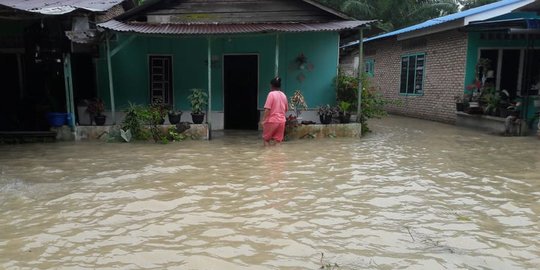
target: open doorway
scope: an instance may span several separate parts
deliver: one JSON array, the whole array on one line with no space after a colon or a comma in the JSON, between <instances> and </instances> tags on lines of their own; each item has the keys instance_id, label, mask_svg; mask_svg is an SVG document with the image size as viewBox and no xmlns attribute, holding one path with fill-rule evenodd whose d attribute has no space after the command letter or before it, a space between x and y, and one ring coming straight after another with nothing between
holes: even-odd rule
<instances>
[{"instance_id":1,"label":"open doorway","mask_svg":"<svg viewBox=\"0 0 540 270\"><path fill-rule=\"evenodd\" d=\"M224 123L225 129L250 130L258 130L259 113L257 107L258 83L258 55L249 54L251 55L224 55L224 68L223 72L224 80Z\"/></svg>"}]
</instances>

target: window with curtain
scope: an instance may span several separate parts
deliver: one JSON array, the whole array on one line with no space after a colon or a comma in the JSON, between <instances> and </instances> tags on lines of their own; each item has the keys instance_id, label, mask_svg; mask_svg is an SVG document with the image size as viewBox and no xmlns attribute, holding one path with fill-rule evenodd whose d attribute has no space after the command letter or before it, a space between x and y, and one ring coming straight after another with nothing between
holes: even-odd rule
<instances>
[{"instance_id":1,"label":"window with curtain","mask_svg":"<svg viewBox=\"0 0 540 270\"><path fill-rule=\"evenodd\" d=\"M400 88L400 94L409 95L423 95L423 86L425 63L425 56L424 52L419 54L406 55L401 57L401 65Z\"/></svg>"}]
</instances>

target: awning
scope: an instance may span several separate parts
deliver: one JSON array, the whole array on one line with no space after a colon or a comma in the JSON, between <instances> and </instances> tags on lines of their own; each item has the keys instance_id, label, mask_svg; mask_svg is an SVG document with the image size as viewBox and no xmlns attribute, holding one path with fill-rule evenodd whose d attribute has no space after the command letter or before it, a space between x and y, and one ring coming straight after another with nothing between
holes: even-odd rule
<instances>
[{"instance_id":1,"label":"awning","mask_svg":"<svg viewBox=\"0 0 540 270\"><path fill-rule=\"evenodd\" d=\"M282 32L311 32L334 31L351 30L368 24L372 21L342 21L318 23L256 23L234 24L164 24L132 23L126 23L114 20L104 22L97 25L103 28L120 32L128 32L148 34L195 35L222 34L255 33Z\"/></svg>"},{"instance_id":2,"label":"awning","mask_svg":"<svg viewBox=\"0 0 540 270\"><path fill-rule=\"evenodd\" d=\"M512 18L514 19L498 20L492 20L484 21L472 22L467 26L465 28L466 31L473 32L503 32L511 34L534 33L540 33L540 19L530 18Z\"/></svg>"}]
</instances>

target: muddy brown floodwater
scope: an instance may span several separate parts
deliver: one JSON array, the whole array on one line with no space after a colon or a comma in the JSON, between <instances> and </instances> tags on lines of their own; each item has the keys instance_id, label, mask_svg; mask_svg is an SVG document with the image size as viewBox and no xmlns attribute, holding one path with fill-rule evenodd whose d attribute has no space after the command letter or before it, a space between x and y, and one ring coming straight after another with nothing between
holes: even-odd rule
<instances>
[{"instance_id":1,"label":"muddy brown floodwater","mask_svg":"<svg viewBox=\"0 0 540 270\"><path fill-rule=\"evenodd\" d=\"M340 269L540 269L540 141L532 137L497 137L442 124L399 117L390 117L370 123L375 132L361 139L332 139L291 141L275 148L263 148L257 133L228 132L209 142L189 141L165 145L106 143L98 142L0 145L0 269L319 269L322 264L338 264Z\"/></svg>"}]
</instances>

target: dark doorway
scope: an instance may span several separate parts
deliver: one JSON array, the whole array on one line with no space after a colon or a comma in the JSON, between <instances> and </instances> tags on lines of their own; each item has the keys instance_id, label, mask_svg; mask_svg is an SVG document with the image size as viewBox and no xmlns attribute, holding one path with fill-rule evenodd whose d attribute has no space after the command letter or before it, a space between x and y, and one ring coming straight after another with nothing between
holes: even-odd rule
<instances>
[{"instance_id":1,"label":"dark doorway","mask_svg":"<svg viewBox=\"0 0 540 270\"><path fill-rule=\"evenodd\" d=\"M5 130L16 130L20 128L21 121L21 117L19 114L19 106L22 105L20 100L21 94L19 75L19 66L18 59L16 54L10 54L0 53L0 81L2 85L0 88L0 131Z\"/></svg>"},{"instance_id":2,"label":"dark doorway","mask_svg":"<svg viewBox=\"0 0 540 270\"><path fill-rule=\"evenodd\" d=\"M75 103L76 108L75 111L77 122L82 123L77 106L81 105L85 107L85 100L90 100L95 97L97 97L97 92L96 81L95 68L91 54L71 54L71 63L72 73L73 87Z\"/></svg>"},{"instance_id":3,"label":"dark doorway","mask_svg":"<svg viewBox=\"0 0 540 270\"><path fill-rule=\"evenodd\" d=\"M225 129L254 130L258 130L259 113L257 107L258 81L258 55L226 55L224 59L224 121Z\"/></svg>"}]
</instances>

